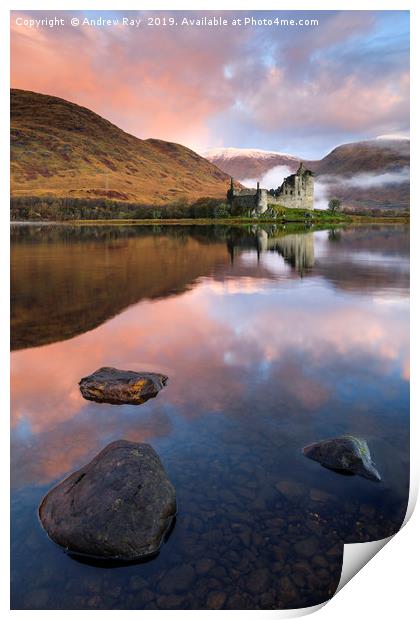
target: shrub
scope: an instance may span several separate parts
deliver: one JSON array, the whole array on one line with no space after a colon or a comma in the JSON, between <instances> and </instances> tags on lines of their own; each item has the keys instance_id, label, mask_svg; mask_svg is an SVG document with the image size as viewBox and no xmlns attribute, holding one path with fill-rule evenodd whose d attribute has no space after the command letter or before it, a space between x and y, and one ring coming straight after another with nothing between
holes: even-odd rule
<instances>
[{"instance_id":1,"label":"shrub","mask_svg":"<svg viewBox=\"0 0 420 620\"><path fill-rule=\"evenodd\" d=\"M230 217L231 215L229 207L226 203L222 203L214 207L213 213L213 217L216 219L220 219Z\"/></svg>"}]
</instances>

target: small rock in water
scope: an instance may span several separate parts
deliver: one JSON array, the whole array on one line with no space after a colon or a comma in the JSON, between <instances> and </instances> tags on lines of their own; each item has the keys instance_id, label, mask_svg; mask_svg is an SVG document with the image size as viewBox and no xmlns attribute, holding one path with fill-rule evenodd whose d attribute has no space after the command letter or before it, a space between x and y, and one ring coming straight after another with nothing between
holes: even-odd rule
<instances>
[{"instance_id":1,"label":"small rock in water","mask_svg":"<svg viewBox=\"0 0 420 620\"><path fill-rule=\"evenodd\" d=\"M208 609L216 610L222 608L225 602L227 596L225 592L219 591L213 591L208 595L206 604Z\"/></svg>"},{"instance_id":2,"label":"small rock in water","mask_svg":"<svg viewBox=\"0 0 420 620\"><path fill-rule=\"evenodd\" d=\"M310 538L303 539L294 544L294 548L297 553L305 557L309 557L313 555L318 549L318 540L312 537Z\"/></svg>"},{"instance_id":3,"label":"small rock in water","mask_svg":"<svg viewBox=\"0 0 420 620\"><path fill-rule=\"evenodd\" d=\"M341 473L359 475L373 481L380 481L381 477L373 463L366 440L350 435L344 435L339 437L333 438L310 444L303 448L303 454L309 458L318 462L325 467Z\"/></svg>"},{"instance_id":4,"label":"small rock in water","mask_svg":"<svg viewBox=\"0 0 420 620\"><path fill-rule=\"evenodd\" d=\"M25 608L35 610L42 609L47 609L50 595L47 589L36 589L29 592L26 597L25 604Z\"/></svg>"},{"instance_id":5,"label":"small rock in water","mask_svg":"<svg viewBox=\"0 0 420 620\"><path fill-rule=\"evenodd\" d=\"M114 559L126 561L141 559L158 551L171 525L176 512L175 490L169 480L158 456L150 445L120 440L109 444L89 463L71 475L51 490L43 499L39 508L39 515L42 525L52 540L72 553L107 559Z\"/></svg>"},{"instance_id":6,"label":"small rock in water","mask_svg":"<svg viewBox=\"0 0 420 620\"><path fill-rule=\"evenodd\" d=\"M156 396L162 388L167 384L168 376L159 373L139 372L119 370L111 367L102 367L90 375L81 379L79 383L81 394L86 399L101 403L116 404L130 404L139 405Z\"/></svg>"},{"instance_id":7,"label":"small rock in water","mask_svg":"<svg viewBox=\"0 0 420 620\"><path fill-rule=\"evenodd\" d=\"M133 591L142 590L142 589L147 587L148 584L146 580L138 575L134 575L130 578L129 583L129 589Z\"/></svg>"},{"instance_id":8,"label":"small rock in water","mask_svg":"<svg viewBox=\"0 0 420 620\"><path fill-rule=\"evenodd\" d=\"M214 567L215 563L214 559L208 558L203 558L197 561L195 566L197 574L202 575L206 574L207 573Z\"/></svg>"},{"instance_id":9,"label":"small rock in water","mask_svg":"<svg viewBox=\"0 0 420 620\"><path fill-rule=\"evenodd\" d=\"M334 497L328 493L325 492L320 489L314 488L313 487L310 491L310 499L315 502L326 502L330 501L334 499Z\"/></svg>"},{"instance_id":10,"label":"small rock in water","mask_svg":"<svg viewBox=\"0 0 420 620\"><path fill-rule=\"evenodd\" d=\"M270 574L267 569L259 568L250 573L247 578L247 587L249 591L253 594L258 594L262 593L269 587L270 581Z\"/></svg>"},{"instance_id":11,"label":"small rock in water","mask_svg":"<svg viewBox=\"0 0 420 620\"><path fill-rule=\"evenodd\" d=\"M275 484L276 489L284 496L289 499L295 500L301 497L305 494L305 489L303 485L295 481L291 480L283 480Z\"/></svg>"}]
</instances>

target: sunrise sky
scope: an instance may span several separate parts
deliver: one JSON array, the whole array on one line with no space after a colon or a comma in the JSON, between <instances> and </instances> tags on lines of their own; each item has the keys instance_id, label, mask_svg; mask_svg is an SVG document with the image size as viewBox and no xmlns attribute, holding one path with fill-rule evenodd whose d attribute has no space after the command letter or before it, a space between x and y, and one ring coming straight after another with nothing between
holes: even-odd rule
<instances>
[{"instance_id":1,"label":"sunrise sky","mask_svg":"<svg viewBox=\"0 0 420 620\"><path fill-rule=\"evenodd\" d=\"M87 107L139 138L153 137L178 142L200 151L213 147L248 147L288 152L307 158L321 157L338 144L390 134L408 136L409 124L409 14L405 11L278 12L280 18L302 17L319 20L318 27L217 27L132 28L120 25L96 27L70 25L70 17L145 17L143 12L16 12L11 15L11 86L58 96ZM16 17L66 17L66 26L33 28L16 24ZM198 14L179 12L176 16L198 17L210 13L202 12ZM276 16L271 12L261 12L257 16Z\"/></svg>"}]
</instances>

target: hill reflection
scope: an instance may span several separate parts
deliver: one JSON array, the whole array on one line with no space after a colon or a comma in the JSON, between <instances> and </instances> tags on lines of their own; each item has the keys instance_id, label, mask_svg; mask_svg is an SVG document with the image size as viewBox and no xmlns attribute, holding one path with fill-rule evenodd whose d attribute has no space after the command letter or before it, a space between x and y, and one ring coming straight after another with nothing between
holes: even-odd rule
<instances>
[{"instance_id":1,"label":"hill reflection","mask_svg":"<svg viewBox=\"0 0 420 620\"><path fill-rule=\"evenodd\" d=\"M272 227L173 226L169 227L125 226L12 226L12 349L38 346L74 337L98 326L131 305L145 299L153 300L182 293L192 288L204 277L222 281L247 277L261 282L286 280L298 277L322 277L338 288L361 291L380 291L391 288L408 295L408 230L404 227L381 227L359 228L316 233ZM269 257L276 255L281 259L276 265Z\"/></svg>"}]
</instances>

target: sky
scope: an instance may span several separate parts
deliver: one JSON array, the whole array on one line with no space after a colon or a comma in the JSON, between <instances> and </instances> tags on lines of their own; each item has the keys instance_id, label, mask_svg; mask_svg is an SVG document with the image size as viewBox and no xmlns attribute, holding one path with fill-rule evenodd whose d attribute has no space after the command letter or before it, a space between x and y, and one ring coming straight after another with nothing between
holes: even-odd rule
<instances>
[{"instance_id":1,"label":"sky","mask_svg":"<svg viewBox=\"0 0 420 620\"><path fill-rule=\"evenodd\" d=\"M206 12L54 11L13 11L11 15L11 86L57 96L89 108L138 138L157 138L181 143L199 152L216 147L256 148L290 153L307 159L322 157L339 144L386 135L409 136L409 13L405 11L352 11ZM317 26L181 26L182 17L192 18L222 16L231 21L238 17L318 19ZM64 26L28 26L22 19L50 19L55 16L64 19ZM175 19L179 26L146 26L150 15ZM120 23L109 26L90 26L82 24L84 18L95 19L99 17L117 19ZM140 27L121 25L122 17L143 20ZM69 20L76 17L81 21L75 28Z\"/></svg>"}]
</instances>

